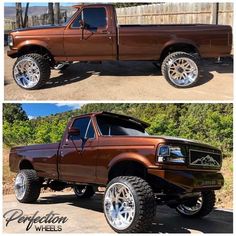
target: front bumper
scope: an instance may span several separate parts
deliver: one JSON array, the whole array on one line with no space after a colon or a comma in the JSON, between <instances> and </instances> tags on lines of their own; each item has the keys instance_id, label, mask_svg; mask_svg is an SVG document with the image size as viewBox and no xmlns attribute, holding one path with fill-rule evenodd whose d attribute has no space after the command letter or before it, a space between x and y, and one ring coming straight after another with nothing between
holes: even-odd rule
<instances>
[{"instance_id":1,"label":"front bumper","mask_svg":"<svg viewBox=\"0 0 236 236\"><path fill-rule=\"evenodd\" d=\"M13 58L17 57L18 51L17 49L11 49L11 48L7 51L7 55L12 58Z\"/></svg>"},{"instance_id":2,"label":"front bumper","mask_svg":"<svg viewBox=\"0 0 236 236\"><path fill-rule=\"evenodd\" d=\"M196 171L174 170L159 170L154 168L150 168L149 170L148 168L148 173L161 178L169 183L179 187L187 192L192 192L208 190L217 190L221 188L224 184L224 179L221 173L204 172Z\"/></svg>"}]
</instances>

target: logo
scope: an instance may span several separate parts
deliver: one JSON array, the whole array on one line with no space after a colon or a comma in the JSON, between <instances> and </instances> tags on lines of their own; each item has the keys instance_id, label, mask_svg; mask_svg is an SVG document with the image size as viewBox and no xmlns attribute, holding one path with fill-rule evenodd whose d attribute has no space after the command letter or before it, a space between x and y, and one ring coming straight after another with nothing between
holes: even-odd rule
<instances>
[{"instance_id":1,"label":"logo","mask_svg":"<svg viewBox=\"0 0 236 236\"><path fill-rule=\"evenodd\" d=\"M216 167L220 167L220 165L214 158L209 155L207 155L207 156L199 158L192 162L191 164L195 165L208 166Z\"/></svg>"},{"instance_id":2,"label":"logo","mask_svg":"<svg viewBox=\"0 0 236 236\"><path fill-rule=\"evenodd\" d=\"M20 209L13 209L4 213L3 218L4 218L6 223L6 228L10 223L12 224L16 223L21 224L25 224L26 226L26 231L29 231L32 227L35 228L35 231L54 231L52 232L62 231L62 225L68 221L68 218L52 211L44 215L40 215L38 210L32 214L28 215L24 215L24 212Z\"/></svg>"}]
</instances>

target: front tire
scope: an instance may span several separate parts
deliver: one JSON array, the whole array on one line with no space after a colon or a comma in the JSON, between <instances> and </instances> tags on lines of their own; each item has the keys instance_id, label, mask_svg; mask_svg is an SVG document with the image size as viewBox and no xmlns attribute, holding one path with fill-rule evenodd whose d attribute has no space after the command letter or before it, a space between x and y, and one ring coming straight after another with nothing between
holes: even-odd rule
<instances>
[{"instance_id":1,"label":"front tire","mask_svg":"<svg viewBox=\"0 0 236 236\"><path fill-rule=\"evenodd\" d=\"M131 233L146 232L150 226L155 215L155 200L153 192L151 188L148 183L144 180L138 177L132 176L121 176L115 178L111 180L106 189L104 197L104 211L105 217L108 223L113 230L119 233Z\"/></svg>"},{"instance_id":2,"label":"front tire","mask_svg":"<svg viewBox=\"0 0 236 236\"><path fill-rule=\"evenodd\" d=\"M193 199L183 204L181 204L176 207L176 211L181 215L185 217L192 218L201 218L211 213L211 212L214 208L215 202L216 200L214 191L205 191L201 193L201 194L198 199Z\"/></svg>"},{"instance_id":3,"label":"front tire","mask_svg":"<svg viewBox=\"0 0 236 236\"><path fill-rule=\"evenodd\" d=\"M40 194L41 187L41 183L38 176L37 175L36 171L31 169L22 169L18 174L15 181L15 187L14 185L15 195L17 200L22 203L30 203L35 202L38 198Z\"/></svg>"},{"instance_id":4,"label":"front tire","mask_svg":"<svg viewBox=\"0 0 236 236\"><path fill-rule=\"evenodd\" d=\"M181 52L175 52L170 54L166 57L162 63L161 70L163 75L167 81L168 83L177 88L187 88L192 87L197 84L197 83L199 79L199 73L200 71L198 58L193 55L189 53Z\"/></svg>"},{"instance_id":5,"label":"front tire","mask_svg":"<svg viewBox=\"0 0 236 236\"><path fill-rule=\"evenodd\" d=\"M87 199L92 197L95 193L94 189L93 188L91 185L75 185L73 189L75 194L78 199Z\"/></svg>"},{"instance_id":6,"label":"front tire","mask_svg":"<svg viewBox=\"0 0 236 236\"><path fill-rule=\"evenodd\" d=\"M50 65L49 63L42 55L34 53L30 53L32 54L27 54L22 56L18 58L13 67L13 77L17 85L24 89L29 90L39 89L39 88L43 87L50 77Z\"/></svg>"}]
</instances>

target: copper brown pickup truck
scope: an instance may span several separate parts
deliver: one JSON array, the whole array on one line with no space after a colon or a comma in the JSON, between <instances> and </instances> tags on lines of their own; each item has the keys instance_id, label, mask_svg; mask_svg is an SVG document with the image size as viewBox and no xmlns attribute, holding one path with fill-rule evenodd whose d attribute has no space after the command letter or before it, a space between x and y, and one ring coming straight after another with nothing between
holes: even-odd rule
<instances>
[{"instance_id":1,"label":"copper brown pickup truck","mask_svg":"<svg viewBox=\"0 0 236 236\"><path fill-rule=\"evenodd\" d=\"M202 217L208 215L214 207L215 201L215 195L214 190L220 189L225 182L220 172L222 161L222 154L220 150L211 146L193 141L173 137L151 136L145 130L149 124L128 116L104 112L98 112L72 118L69 122L60 143L35 145L12 148L10 152L10 171L18 172L15 182L15 192L17 200L23 203L29 203L37 201L41 188L49 188L53 190L60 191L67 187L73 187L76 197L81 198L89 198L93 196L100 186L106 187L103 202L104 214L109 225L117 232L147 232L156 211L156 204L164 204L176 209L179 214L188 217Z\"/></svg>"},{"instance_id":2,"label":"copper brown pickup truck","mask_svg":"<svg viewBox=\"0 0 236 236\"><path fill-rule=\"evenodd\" d=\"M222 25L199 24L159 25L118 25L114 5L98 4L74 6L77 10L68 22L63 25L57 26L50 26L34 27L26 29L19 29L10 33L8 41L10 48L7 55L13 58L18 58L13 69L13 76L16 83L21 87L25 89L37 89L43 86L50 78L50 72L52 68L60 68L76 61L83 62L100 61L152 61L156 65L160 65L162 74L171 85L180 88L184 88L194 86L198 82L200 69L199 62L201 58L206 58L230 56L232 47L232 30L230 26Z\"/></svg>"}]
</instances>

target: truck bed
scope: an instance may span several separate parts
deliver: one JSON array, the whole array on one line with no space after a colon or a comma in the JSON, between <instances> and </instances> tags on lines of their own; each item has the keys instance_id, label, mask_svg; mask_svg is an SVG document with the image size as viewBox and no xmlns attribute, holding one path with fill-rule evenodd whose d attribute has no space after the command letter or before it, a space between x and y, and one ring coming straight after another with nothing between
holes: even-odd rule
<instances>
[{"instance_id":1,"label":"truck bed","mask_svg":"<svg viewBox=\"0 0 236 236\"><path fill-rule=\"evenodd\" d=\"M232 42L232 27L225 25L197 24L176 24L142 25L137 24L133 25L118 25L119 60L136 60L136 58L144 60L159 60L163 49L167 46L174 44L183 43L196 46L197 50L201 57L208 58L219 56L230 55Z\"/></svg>"},{"instance_id":2,"label":"truck bed","mask_svg":"<svg viewBox=\"0 0 236 236\"><path fill-rule=\"evenodd\" d=\"M15 147L11 149L9 158L10 168L11 171L15 172L19 171L19 163L20 163L22 159L28 160L33 164L34 168L38 173L39 176L43 176L45 177L57 179L58 178L57 165L58 150L60 143L55 143L51 144L45 144L31 145L25 146Z\"/></svg>"}]
</instances>

